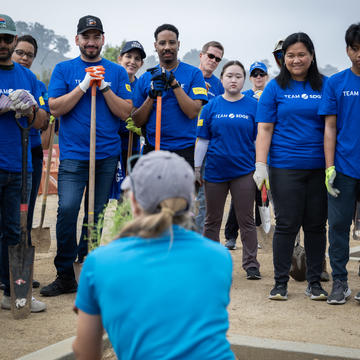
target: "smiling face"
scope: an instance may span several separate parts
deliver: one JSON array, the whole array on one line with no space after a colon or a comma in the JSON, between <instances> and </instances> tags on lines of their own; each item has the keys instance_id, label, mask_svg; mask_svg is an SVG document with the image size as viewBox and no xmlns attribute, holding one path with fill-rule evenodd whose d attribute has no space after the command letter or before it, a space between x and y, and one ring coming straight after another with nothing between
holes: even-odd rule
<instances>
[{"instance_id":1,"label":"smiling face","mask_svg":"<svg viewBox=\"0 0 360 360\"><path fill-rule=\"evenodd\" d=\"M175 33L169 30L165 30L158 33L156 42L154 44L157 53L159 57L160 65L167 67L176 66L177 62L177 57L180 44Z\"/></svg>"},{"instance_id":2,"label":"smiling face","mask_svg":"<svg viewBox=\"0 0 360 360\"><path fill-rule=\"evenodd\" d=\"M104 35L100 31L96 30L89 30L81 34L76 35L75 40L76 44L80 48L81 56L84 61L94 62L99 60L101 51L104 44Z\"/></svg>"},{"instance_id":3,"label":"smiling face","mask_svg":"<svg viewBox=\"0 0 360 360\"><path fill-rule=\"evenodd\" d=\"M222 59L223 54L222 50L216 47L210 46L205 53L200 52L200 65L199 67L200 69L206 77L210 77L212 74L216 69L219 63L220 62L216 60Z\"/></svg>"},{"instance_id":4,"label":"smiling face","mask_svg":"<svg viewBox=\"0 0 360 360\"><path fill-rule=\"evenodd\" d=\"M240 94L244 84L245 78L243 69L240 66L236 65L229 65L225 70L222 76L221 80L226 93L232 96Z\"/></svg>"},{"instance_id":5,"label":"smiling face","mask_svg":"<svg viewBox=\"0 0 360 360\"><path fill-rule=\"evenodd\" d=\"M18 63L27 68L30 69L35 57L35 51L34 46L30 43L26 41L20 41L16 46L16 47L13 54L12 55L12 59L13 61Z\"/></svg>"},{"instance_id":6,"label":"smiling face","mask_svg":"<svg viewBox=\"0 0 360 360\"><path fill-rule=\"evenodd\" d=\"M142 60L140 51L136 49L133 49L118 57L118 63L123 66L126 70L128 74L129 78L131 82L135 80L134 79L135 75L140 68L143 64L143 60Z\"/></svg>"},{"instance_id":7,"label":"smiling face","mask_svg":"<svg viewBox=\"0 0 360 360\"><path fill-rule=\"evenodd\" d=\"M306 78L309 69L313 60L313 56L302 42L297 42L292 45L290 45L287 49L284 57L285 65L287 69L290 73L292 79L299 81L304 81Z\"/></svg>"},{"instance_id":8,"label":"smiling face","mask_svg":"<svg viewBox=\"0 0 360 360\"><path fill-rule=\"evenodd\" d=\"M252 82L253 86L253 90L264 90L266 83L268 79L268 76L263 70L259 69L254 69L250 75L250 81Z\"/></svg>"}]
</instances>

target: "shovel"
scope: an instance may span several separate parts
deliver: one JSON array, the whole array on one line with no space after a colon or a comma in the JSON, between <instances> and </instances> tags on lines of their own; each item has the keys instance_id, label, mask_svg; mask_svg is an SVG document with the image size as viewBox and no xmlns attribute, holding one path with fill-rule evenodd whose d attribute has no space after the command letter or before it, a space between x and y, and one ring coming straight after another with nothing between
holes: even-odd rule
<instances>
[{"instance_id":1,"label":"shovel","mask_svg":"<svg viewBox=\"0 0 360 360\"><path fill-rule=\"evenodd\" d=\"M265 184L264 184L261 190L262 204L262 206L258 206L261 220L261 225L266 235L270 232L271 226L271 221L270 210L269 206L266 206L267 198L267 192Z\"/></svg>"},{"instance_id":2,"label":"shovel","mask_svg":"<svg viewBox=\"0 0 360 360\"><path fill-rule=\"evenodd\" d=\"M11 298L11 309L14 319L23 319L28 317L31 311L32 286L33 276L33 267L35 251L35 247L28 244L27 219L28 208L27 199L27 167L28 157L29 131L35 119L35 114L33 121L28 127L23 127L17 118L15 118L21 132L22 150L22 179L21 192L20 215L20 242L16 245L8 246L9 258L10 288Z\"/></svg>"},{"instance_id":3,"label":"shovel","mask_svg":"<svg viewBox=\"0 0 360 360\"><path fill-rule=\"evenodd\" d=\"M51 244L50 227L43 227L44 218L45 214L48 191L51 161L54 138L55 118L51 115L49 124L50 128L50 137L48 155L46 171L42 202L40 224L38 228L33 228L31 232L32 240L37 252L42 253L47 253L49 250Z\"/></svg>"},{"instance_id":4,"label":"shovel","mask_svg":"<svg viewBox=\"0 0 360 360\"><path fill-rule=\"evenodd\" d=\"M129 160L132 155L133 139L133 132L131 131L129 131L128 148L127 157L127 161ZM126 168L126 175L128 175L128 171L129 171L127 167Z\"/></svg>"}]
</instances>

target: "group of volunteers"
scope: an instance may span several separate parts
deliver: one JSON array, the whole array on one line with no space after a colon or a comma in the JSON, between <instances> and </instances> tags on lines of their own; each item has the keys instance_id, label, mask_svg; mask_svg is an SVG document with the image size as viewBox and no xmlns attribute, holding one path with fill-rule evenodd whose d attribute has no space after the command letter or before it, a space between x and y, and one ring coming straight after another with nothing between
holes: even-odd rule
<instances>
[{"instance_id":1,"label":"group of volunteers","mask_svg":"<svg viewBox=\"0 0 360 360\"><path fill-rule=\"evenodd\" d=\"M254 62L248 71L253 88L242 93L247 71L239 60L231 60L224 65L219 79L213 74L224 56L224 47L217 41L210 41L202 47L198 68L178 60L179 32L174 25L164 24L156 28L154 35L159 64L138 79L136 74L143 64L147 54L139 41L127 41L122 48L116 64L100 56L105 41L103 25L99 17L88 15L79 19L75 41L81 56L57 64L52 73L48 91L29 69L37 53L37 41L29 35L17 37L15 24L9 16L0 14L0 200L1 280L4 292L0 308L11 309L8 246L20 242L21 136L15 117L24 125L33 122L28 159L29 206L28 225L30 234L34 206L42 172L42 149L40 135L45 138L50 114L59 119L60 163L58 173L58 206L56 228L55 280L40 289L40 295L49 296L78 292L75 305L78 316L78 329L73 348L78 359L101 358L103 328L107 333L118 357L124 359L169 358L235 359L225 335L229 325L227 310L232 279L232 262L229 250L235 249L238 229L242 240L242 266L249 280L261 279L256 227L261 221L258 213L254 218L254 203L261 205L261 189L271 190L276 222L273 241L274 285L268 298L275 300L287 300L287 286L296 236L302 226L306 256L307 296L314 300L326 300L330 304L344 304L350 295L346 266L349 259L349 233L360 188L359 152L360 74L360 23L351 25L345 34L346 50L352 63L352 67L327 78L319 72L313 42L306 33L293 33L278 43L273 53L281 72L268 83L268 70L264 63ZM91 96L91 87L96 82L96 106L95 223L111 197L118 198L121 191L128 195L134 219L125 225L116 240L88 254L87 233ZM329 225L329 253L333 282L330 296L321 286L326 244L326 221ZM220 245L220 230L226 198L230 190L232 201L225 231L226 247ZM77 241L77 222L84 191L85 195L85 213L80 240ZM157 113L161 105L160 151L156 151ZM73 268L74 260L84 263L78 287ZM44 303L32 297L31 312L39 312L47 309ZM192 231L195 193L199 205L195 221L197 232ZM129 154L139 154L141 136L144 142L135 164L130 163ZM360 291L354 298L360 301Z\"/></svg>"}]
</instances>

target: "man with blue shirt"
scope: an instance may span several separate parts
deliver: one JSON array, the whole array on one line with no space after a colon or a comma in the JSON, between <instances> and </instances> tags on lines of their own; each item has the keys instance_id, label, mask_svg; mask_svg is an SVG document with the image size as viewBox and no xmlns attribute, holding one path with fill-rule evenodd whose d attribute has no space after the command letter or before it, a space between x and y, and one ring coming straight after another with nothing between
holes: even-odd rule
<instances>
[{"instance_id":1,"label":"man with blue shirt","mask_svg":"<svg viewBox=\"0 0 360 360\"><path fill-rule=\"evenodd\" d=\"M333 282L332 290L326 301L330 304L344 304L351 293L347 280L347 274L346 266L349 259L349 233L355 209L355 203L360 190L360 164L359 160L360 148L360 124L359 120L360 108L360 23L351 25L347 30L345 37L347 54L352 62L352 67L332 76L326 83L319 112L320 115L325 115L325 123L324 146L326 165L326 185L328 192L329 253ZM360 302L360 292L354 298Z\"/></svg>"},{"instance_id":2,"label":"man with blue shirt","mask_svg":"<svg viewBox=\"0 0 360 360\"><path fill-rule=\"evenodd\" d=\"M15 23L9 16L0 14L0 144L0 211L1 215L0 228L1 255L0 262L1 281L4 285L4 295L1 302L1 308L7 310L11 309L10 292L8 246L17 244L20 239L20 217L22 157L22 151L21 132L15 120L16 116L22 125L26 126L35 119L33 126L38 129L46 125L47 117L45 110L40 109L35 99L39 99L40 93L36 77L30 70L12 61L11 57L16 45L17 40ZM30 194L32 165L31 160L31 150L29 145L27 166L28 174L27 183L28 195ZM46 305L32 297L31 312L39 312L46 310Z\"/></svg>"},{"instance_id":3,"label":"man with blue shirt","mask_svg":"<svg viewBox=\"0 0 360 360\"><path fill-rule=\"evenodd\" d=\"M214 41L210 41L203 46L200 55L200 63L199 68L202 72L205 81L207 92L208 100L210 101L215 98L215 97L224 93L224 89L222 84L220 80L213 74L216 69L221 61L224 54L224 49L221 43ZM206 209L204 189L204 186L200 186L197 196L198 206L198 213L195 219L196 227L198 232L202 234L203 232ZM202 168L202 173L204 176L204 165Z\"/></svg>"},{"instance_id":4,"label":"man with blue shirt","mask_svg":"<svg viewBox=\"0 0 360 360\"><path fill-rule=\"evenodd\" d=\"M96 154L95 177L95 207L94 220L96 225L98 216L103 210L107 200L121 150L120 138L118 134L120 123L128 118L132 107L131 90L128 76L124 68L101 57L100 53L104 44L104 33L101 21L98 17L87 15L79 20L75 42L82 54L77 58L57 64L52 74L49 89L49 106L53 115L60 118L59 144L60 148L60 161L58 177L58 188L59 204L56 228L57 246L57 252L54 262L57 272L57 278L50 284L42 288L40 293L45 296L55 296L65 293L71 293L77 290L73 269L73 263L77 256L80 263L87 254L87 243L85 239L87 228L83 227L79 246L77 246L76 231L77 219L84 190L88 186L91 106L91 84L93 80L100 83L96 96ZM98 67L103 67L105 73L103 78L97 71ZM87 215L87 193L85 199L85 212ZM85 224L88 216L85 215Z\"/></svg>"},{"instance_id":5,"label":"man with blue shirt","mask_svg":"<svg viewBox=\"0 0 360 360\"><path fill-rule=\"evenodd\" d=\"M146 143L143 152L147 153L155 149L155 138L157 94L162 92L161 134L160 149L174 152L183 157L193 166L194 162L194 149L196 137L196 119L202 105L207 102L207 95L204 78L200 70L177 59L180 44L178 30L173 24L163 24L156 29L154 34L155 40L154 46L159 57L159 63L151 75L149 71L142 75L136 85L133 99L135 108L132 115L136 127L146 126ZM162 76L164 71L166 76Z\"/></svg>"},{"instance_id":6,"label":"man with blue shirt","mask_svg":"<svg viewBox=\"0 0 360 360\"><path fill-rule=\"evenodd\" d=\"M243 92L244 95L253 97L258 100L260 98L262 91L263 91L268 80L268 72L267 68L265 64L261 62L254 62L250 67L250 80L253 85L254 86L250 89Z\"/></svg>"}]
</instances>

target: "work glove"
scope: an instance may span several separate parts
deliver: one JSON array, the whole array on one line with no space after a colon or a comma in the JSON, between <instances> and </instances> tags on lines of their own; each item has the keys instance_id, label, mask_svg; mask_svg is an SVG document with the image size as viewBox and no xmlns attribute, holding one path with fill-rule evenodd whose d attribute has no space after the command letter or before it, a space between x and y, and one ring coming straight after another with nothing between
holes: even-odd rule
<instances>
[{"instance_id":1,"label":"work glove","mask_svg":"<svg viewBox=\"0 0 360 360\"><path fill-rule=\"evenodd\" d=\"M9 97L3 94L0 97L0 113L3 113L9 111L11 106L12 102Z\"/></svg>"},{"instance_id":2,"label":"work glove","mask_svg":"<svg viewBox=\"0 0 360 360\"><path fill-rule=\"evenodd\" d=\"M80 82L79 86L81 90L85 93L93 84L95 81L97 85L97 86L101 87L101 83L104 79L105 69L101 66L93 66L85 69L86 73L86 74L82 82ZM105 88L106 86L102 87Z\"/></svg>"},{"instance_id":3,"label":"work glove","mask_svg":"<svg viewBox=\"0 0 360 360\"><path fill-rule=\"evenodd\" d=\"M267 190L271 189L270 188L269 181L268 169L267 164L266 164L262 162L256 162L255 167L255 171L253 175L253 178L256 184L257 188L261 191L263 185L264 183Z\"/></svg>"},{"instance_id":4,"label":"work glove","mask_svg":"<svg viewBox=\"0 0 360 360\"><path fill-rule=\"evenodd\" d=\"M167 80L165 72L165 70L161 68L155 68L152 72L151 83L149 93L149 97L155 100L157 96L161 96L164 91L165 91L167 84Z\"/></svg>"},{"instance_id":5,"label":"work glove","mask_svg":"<svg viewBox=\"0 0 360 360\"><path fill-rule=\"evenodd\" d=\"M141 136L142 135L141 130L142 129L135 126L134 122L130 116L127 120L126 118L126 124L127 122L126 129L129 129L127 130L131 131L139 136Z\"/></svg>"},{"instance_id":6,"label":"work glove","mask_svg":"<svg viewBox=\"0 0 360 360\"><path fill-rule=\"evenodd\" d=\"M173 72L171 71L169 71L165 70L165 73L167 81L167 85L170 89L171 85L175 79L175 76Z\"/></svg>"},{"instance_id":7,"label":"work glove","mask_svg":"<svg viewBox=\"0 0 360 360\"><path fill-rule=\"evenodd\" d=\"M201 186L203 185L203 180L201 172L201 166L197 167L195 167L194 171L195 175L195 179L197 183Z\"/></svg>"},{"instance_id":8,"label":"work glove","mask_svg":"<svg viewBox=\"0 0 360 360\"><path fill-rule=\"evenodd\" d=\"M35 99L32 94L27 91L23 89L19 89L10 93L8 97L12 103L9 109L15 111L15 117L18 118L29 115L34 111L32 110L37 110L39 106L38 105Z\"/></svg>"},{"instance_id":9,"label":"work glove","mask_svg":"<svg viewBox=\"0 0 360 360\"><path fill-rule=\"evenodd\" d=\"M333 187L334 181L336 177L336 173L335 166L329 166L325 171L326 178L325 181L326 187L329 194L336 198L340 192L339 190Z\"/></svg>"}]
</instances>

